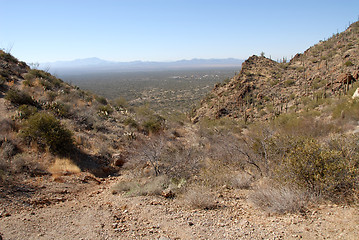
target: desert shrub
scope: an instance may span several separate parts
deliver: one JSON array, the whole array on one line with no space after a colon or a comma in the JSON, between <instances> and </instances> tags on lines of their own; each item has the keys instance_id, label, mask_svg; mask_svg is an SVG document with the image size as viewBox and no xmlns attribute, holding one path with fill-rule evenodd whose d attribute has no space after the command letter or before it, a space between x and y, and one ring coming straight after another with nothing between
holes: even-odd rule
<instances>
[{"instance_id":1,"label":"desert shrub","mask_svg":"<svg viewBox=\"0 0 359 240\"><path fill-rule=\"evenodd\" d=\"M345 62L344 65L344 66L349 67L355 65L349 60Z\"/></svg>"},{"instance_id":2,"label":"desert shrub","mask_svg":"<svg viewBox=\"0 0 359 240\"><path fill-rule=\"evenodd\" d=\"M236 189L247 189L251 188L254 178L250 174L246 173L242 172L244 173L232 173L232 175L229 182L230 186Z\"/></svg>"},{"instance_id":3,"label":"desert shrub","mask_svg":"<svg viewBox=\"0 0 359 240\"><path fill-rule=\"evenodd\" d=\"M23 119L27 119L31 116L35 114L37 112L37 108L33 106L25 105L21 105L18 109L20 118Z\"/></svg>"},{"instance_id":4,"label":"desert shrub","mask_svg":"<svg viewBox=\"0 0 359 240\"><path fill-rule=\"evenodd\" d=\"M139 126L139 125L133 118L129 117L125 119L124 119L123 123L127 126L131 127L132 128L138 128Z\"/></svg>"},{"instance_id":5,"label":"desert shrub","mask_svg":"<svg viewBox=\"0 0 359 240\"><path fill-rule=\"evenodd\" d=\"M131 155L131 160L125 164L125 167L137 170L141 175L149 164L153 171L156 177L162 174L162 160L165 155L167 151L167 139L163 136L157 136L145 141L140 141L140 140L133 144L133 150Z\"/></svg>"},{"instance_id":6,"label":"desert shrub","mask_svg":"<svg viewBox=\"0 0 359 240\"><path fill-rule=\"evenodd\" d=\"M133 181L125 181L118 183L111 187L111 190L113 194L117 194L123 192L128 192L128 193L138 188L138 183Z\"/></svg>"},{"instance_id":7,"label":"desert shrub","mask_svg":"<svg viewBox=\"0 0 359 240\"><path fill-rule=\"evenodd\" d=\"M148 134L151 133L157 133L164 129L165 119L158 115L153 115L142 123L143 128L144 132Z\"/></svg>"},{"instance_id":8,"label":"desert shrub","mask_svg":"<svg viewBox=\"0 0 359 240\"><path fill-rule=\"evenodd\" d=\"M83 128L87 130L91 130L94 128L95 120L94 116L90 113L88 112L76 112L73 117L77 125L81 128Z\"/></svg>"},{"instance_id":9,"label":"desert shrub","mask_svg":"<svg viewBox=\"0 0 359 240\"><path fill-rule=\"evenodd\" d=\"M35 100L33 100L31 96L27 93L19 90L14 89L10 89L6 94L5 99L9 100L12 103L16 105L23 105L23 104L27 105L31 105L35 106L36 104Z\"/></svg>"},{"instance_id":10,"label":"desert shrub","mask_svg":"<svg viewBox=\"0 0 359 240\"><path fill-rule=\"evenodd\" d=\"M202 167L203 159L203 154L199 151L193 147L191 148L184 148L180 146L176 147L173 147L167 150L162 159L162 164L161 169L164 174L170 178L174 180L178 180L180 179L187 180L199 173Z\"/></svg>"},{"instance_id":11,"label":"desert shrub","mask_svg":"<svg viewBox=\"0 0 359 240\"><path fill-rule=\"evenodd\" d=\"M5 159L9 159L16 154L18 149L17 148L16 144L10 140L5 140L7 141L0 141L0 151L1 149L2 157Z\"/></svg>"},{"instance_id":12,"label":"desert shrub","mask_svg":"<svg viewBox=\"0 0 359 240\"><path fill-rule=\"evenodd\" d=\"M107 99L101 96L96 96L95 98L97 102L98 102L103 105L107 105L108 103Z\"/></svg>"},{"instance_id":13,"label":"desert shrub","mask_svg":"<svg viewBox=\"0 0 359 240\"><path fill-rule=\"evenodd\" d=\"M36 79L36 76L30 72L32 71L31 69L28 73L24 74L24 79L31 82Z\"/></svg>"},{"instance_id":14,"label":"desert shrub","mask_svg":"<svg viewBox=\"0 0 359 240\"><path fill-rule=\"evenodd\" d=\"M347 99L344 99L336 105L335 106L332 111L332 117L335 119L343 118L349 120L353 120L358 121L359 119L359 101L353 100L355 101L351 101Z\"/></svg>"},{"instance_id":15,"label":"desert shrub","mask_svg":"<svg viewBox=\"0 0 359 240\"><path fill-rule=\"evenodd\" d=\"M167 177L163 175L152 178L147 181L148 182L142 183L134 181L122 182L117 184L112 187L112 193L114 194L122 192L126 192L127 197L128 196L142 196L157 195L161 195L164 190L169 187L169 181Z\"/></svg>"},{"instance_id":16,"label":"desert shrub","mask_svg":"<svg viewBox=\"0 0 359 240\"><path fill-rule=\"evenodd\" d=\"M300 211L304 207L305 203L305 195L300 191L296 189L293 189L287 186L279 186L275 184L262 184L253 190L254 191L249 195L248 200L260 208L264 210L269 212L280 213L282 214L287 212L292 213Z\"/></svg>"},{"instance_id":17,"label":"desert shrub","mask_svg":"<svg viewBox=\"0 0 359 240\"><path fill-rule=\"evenodd\" d=\"M315 116L299 116L296 114L282 114L273 121L273 124L280 134L299 136L318 137L322 136L326 136L333 132L337 132L338 129L333 123L321 121L316 120Z\"/></svg>"},{"instance_id":18,"label":"desert shrub","mask_svg":"<svg viewBox=\"0 0 359 240\"><path fill-rule=\"evenodd\" d=\"M67 118L70 117L71 113L70 112L70 106L61 102L55 102L48 104L45 108L52 111L56 116L61 117Z\"/></svg>"},{"instance_id":19,"label":"desert shrub","mask_svg":"<svg viewBox=\"0 0 359 240\"><path fill-rule=\"evenodd\" d=\"M119 109L127 108L128 107L128 103L125 98L121 97L117 98L114 101L114 106Z\"/></svg>"},{"instance_id":20,"label":"desert shrub","mask_svg":"<svg viewBox=\"0 0 359 240\"><path fill-rule=\"evenodd\" d=\"M40 78L40 83L44 88L46 90L52 90L60 88L62 85L62 81L53 76L50 75L45 78Z\"/></svg>"},{"instance_id":21,"label":"desert shrub","mask_svg":"<svg viewBox=\"0 0 359 240\"><path fill-rule=\"evenodd\" d=\"M345 198L352 198L353 192L358 190L358 184L356 183L359 170L359 158L357 146L352 144L351 148L346 151L343 144L336 145L341 146L336 149L331 146L320 145L315 139L309 138L304 138L301 140L297 141L297 143L288 153L284 158L282 163L278 168L277 177L283 182L295 185L307 191L321 195L325 198L335 200Z\"/></svg>"},{"instance_id":22,"label":"desert shrub","mask_svg":"<svg viewBox=\"0 0 359 240\"><path fill-rule=\"evenodd\" d=\"M288 79L290 80L286 80L284 83L284 86L287 87L289 87L295 85L295 81L291 79Z\"/></svg>"},{"instance_id":23,"label":"desert shrub","mask_svg":"<svg viewBox=\"0 0 359 240\"><path fill-rule=\"evenodd\" d=\"M9 119L4 119L0 121L0 132L2 135L6 135L5 134L15 130L16 128L15 122L13 120Z\"/></svg>"},{"instance_id":24,"label":"desert shrub","mask_svg":"<svg viewBox=\"0 0 359 240\"><path fill-rule=\"evenodd\" d=\"M52 102L53 101L56 99L57 95L57 93L52 91L49 91L46 93L48 101Z\"/></svg>"},{"instance_id":25,"label":"desert shrub","mask_svg":"<svg viewBox=\"0 0 359 240\"><path fill-rule=\"evenodd\" d=\"M61 125L60 121L59 121L52 115L45 113L37 113L28 119L24 125L22 132L22 137L28 141L37 143L40 148L48 147L51 152L58 153L68 153L68 151L72 149L73 145L72 132Z\"/></svg>"},{"instance_id":26,"label":"desert shrub","mask_svg":"<svg viewBox=\"0 0 359 240\"><path fill-rule=\"evenodd\" d=\"M316 77L313 81L312 84L312 86L314 89L318 89L324 86L325 86L326 82L326 81L321 79L320 77Z\"/></svg>"},{"instance_id":27,"label":"desert shrub","mask_svg":"<svg viewBox=\"0 0 359 240\"><path fill-rule=\"evenodd\" d=\"M53 86L50 82L45 79L40 79L40 84L43 86L44 90L53 90Z\"/></svg>"},{"instance_id":28,"label":"desert shrub","mask_svg":"<svg viewBox=\"0 0 359 240\"><path fill-rule=\"evenodd\" d=\"M73 174L81 172L81 169L71 160L67 158L56 158L54 163L48 169L51 174L55 177L61 176L62 175L66 175Z\"/></svg>"},{"instance_id":29,"label":"desert shrub","mask_svg":"<svg viewBox=\"0 0 359 240\"><path fill-rule=\"evenodd\" d=\"M184 204L191 208L196 209L201 209L206 210L213 209L217 207L216 200L215 196L211 193L209 189L203 186L194 186L190 188L189 188L185 194L184 193L183 200Z\"/></svg>"},{"instance_id":30,"label":"desert shrub","mask_svg":"<svg viewBox=\"0 0 359 240\"><path fill-rule=\"evenodd\" d=\"M35 78L47 78L51 76L50 74L44 71L36 69L31 69L28 73L28 74L33 76Z\"/></svg>"},{"instance_id":31,"label":"desert shrub","mask_svg":"<svg viewBox=\"0 0 359 240\"><path fill-rule=\"evenodd\" d=\"M98 107L99 115L104 117L108 116L113 113L113 108L109 105L102 105Z\"/></svg>"}]
</instances>

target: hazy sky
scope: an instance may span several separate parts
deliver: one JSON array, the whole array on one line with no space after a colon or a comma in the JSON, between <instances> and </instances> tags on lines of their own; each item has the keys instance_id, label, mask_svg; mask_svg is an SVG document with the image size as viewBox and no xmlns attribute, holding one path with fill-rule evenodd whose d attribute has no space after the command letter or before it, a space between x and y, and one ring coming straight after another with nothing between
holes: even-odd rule
<instances>
[{"instance_id":1,"label":"hazy sky","mask_svg":"<svg viewBox=\"0 0 359 240\"><path fill-rule=\"evenodd\" d=\"M15 57L27 62L43 62L93 57L97 57L108 60L123 61L141 60L150 61L163 61L198 58L237 58L244 59L254 54L258 55L262 52L275 59L285 56L289 58L297 53L302 52L312 45L338 31L343 31L350 23L358 20L359 12L359 0L353 0L284 0L280 1L272 0L261 1L239 0L73 0L0 0L0 48L9 49L13 46L11 52Z\"/></svg>"}]
</instances>

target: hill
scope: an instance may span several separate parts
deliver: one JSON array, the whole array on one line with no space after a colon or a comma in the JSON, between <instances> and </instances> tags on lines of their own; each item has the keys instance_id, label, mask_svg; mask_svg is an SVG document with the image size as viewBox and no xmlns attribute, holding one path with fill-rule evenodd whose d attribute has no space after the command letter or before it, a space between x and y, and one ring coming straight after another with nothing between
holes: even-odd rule
<instances>
[{"instance_id":1,"label":"hill","mask_svg":"<svg viewBox=\"0 0 359 240\"><path fill-rule=\"evenodd\" d=\"M240 73L229 81L221 84L217 84L210 94L206 98L202 100L201 105L193 114L192 120L195 122L204 117L208 117L212 119L226 117L241 119L246 121L250 118L256 120L270 119L283 113L294 112L305 109L308 105L308 100L314 100L318 102L320 99L343 95L347 93L355 84L359 78L358 66L359 48L358 36L359 32L359 23L355 22L347 30L339 34L335 34L326 41L322 41L307 50L302 54L298 54L288 62L284 61L279 63L265 57L252 56L243 63Z\"/></svg>"}]
</instances>

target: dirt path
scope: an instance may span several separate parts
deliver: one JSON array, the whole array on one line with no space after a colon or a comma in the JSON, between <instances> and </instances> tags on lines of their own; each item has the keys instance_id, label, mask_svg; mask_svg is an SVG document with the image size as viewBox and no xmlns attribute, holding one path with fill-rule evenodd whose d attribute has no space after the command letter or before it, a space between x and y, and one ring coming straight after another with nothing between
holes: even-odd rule
<instances>
[{"instance_id":1,"label":"dirt path","mask_svg":"<svg viewBox=\"0 0 359 240\"><path fill-rule=\"evenodd\" d=\"M169 200L161 197L151 196L128 197L112 194L111 186L120 180L116 178L110 178L98 185L94 182L88 184L73 197L58 203L17 211L6 214L0 218L0 229L3 239L157 239L294 239L357 239L359 232L359 216L358 209L346 207L332 206L322 206L303 215L270 216L252 207L245 199L246 193L242 191L226 190L218 198L219 209L210 210L191 210L179 204L178 200Z\"/></svg>"}]
</instances>

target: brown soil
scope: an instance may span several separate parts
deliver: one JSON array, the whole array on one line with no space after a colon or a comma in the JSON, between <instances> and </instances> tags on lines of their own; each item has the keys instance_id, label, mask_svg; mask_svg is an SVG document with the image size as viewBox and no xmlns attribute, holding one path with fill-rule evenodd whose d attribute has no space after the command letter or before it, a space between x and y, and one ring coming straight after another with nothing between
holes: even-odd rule
<instances>
[{"instance_id":1,"label":"brown soil","mask_svg":"<svg viewBox=\"0 0 359 240\"><path fill-rule=\"evenodd\" d=\"M128 197L124 195L114 195L111 189L113 185L121 181L122 177L115 177L104 179L98 179L84 173L61 177L53 181L50 176L33 178L17 188L6 189L1 186L0 211L0 232L3 239L163 239L310 239L357 239L359 232L359 210L354 207L331 205L316 206L297 214L273 215L264 212L250 205L246 198L249 190L236 190L224 189L216 193L218 208L211 210L193 210L182 204L179 198L168 199L158 196L146 196Z\"/></svg>"}]
</instances>

